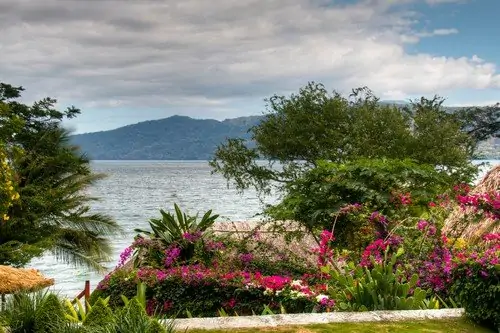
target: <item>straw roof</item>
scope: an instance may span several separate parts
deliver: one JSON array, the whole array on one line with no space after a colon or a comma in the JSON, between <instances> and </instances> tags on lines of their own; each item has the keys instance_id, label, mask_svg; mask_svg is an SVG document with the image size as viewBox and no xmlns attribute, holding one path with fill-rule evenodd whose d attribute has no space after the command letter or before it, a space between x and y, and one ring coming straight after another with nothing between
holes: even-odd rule
<instances>
[{"instance_id":1,"label":"straw roof","mask_svg":"<svg viewBox=\"0 0 500 333\"><path fill-rule=\"evenodd\" d=\"M0 265L0 294L9 294L21 291L32 291L53 285L54 283L54 279L44 277L38 270L31 268L30 269L16 268L9 266Z\"/></svg>"},{"instance_id":2,"label":"straw roof","mask_svg":"<svg viewBox=\"0 0 500 333\"><path fill-rule=\"evenodd\" d=\"M269 248L292 253L305 261L305 263L313 265L316 263L316 256L309 251L314 247L318 246L314 238L303 229L298 222L290 221L279 221L284 230L277 231L272 229L273 223L270 221L251 221L229 222L224 222L218 221L213 226L211 230L217 234L230 234L232 238L242 241L246 239L252 243L253 235L258 234L259 242L265 243ZM295 232L300 231L304 232L302 239L293 239L289 241L286 240L286 234Z\"/></svg>"},{"instance_id":3,"label":"straw roof","mask_svg":"<svg viewBox=\"0 0 500 333\"><path fill-rule=\"evenodd\" d=\"M443 230L448 236L455 237L462 237L470 241L475 241L485 234L490 233L500 232L500 223L490 218L484 217L478 221L472 221L469 219L465 218L467 213L471 213L472 209L463 209L457 205L445 222ZM475 188L471 189L471 194L485 193L500 190L500 165L496 165L485 175Z\"/></svg>"}]
</instances>

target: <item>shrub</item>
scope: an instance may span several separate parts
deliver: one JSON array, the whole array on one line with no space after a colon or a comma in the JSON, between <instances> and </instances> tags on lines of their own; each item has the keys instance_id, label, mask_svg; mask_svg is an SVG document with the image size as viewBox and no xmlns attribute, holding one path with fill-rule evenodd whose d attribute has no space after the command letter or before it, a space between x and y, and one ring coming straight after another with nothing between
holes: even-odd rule
<instances>
[{"instance_id":1,"label":"shrub","mask_svg":"<svg viewBox=\"0 0 500 333\"><path fill-rule=\"evenodd\" d=\"M9 326L12 333L18 333L31 332L38 333L59 332L65 326L64 313L62 305L56 295L43 291L39 291L31 294L25 293L19 293L12 296L7 305L7 308L4 313L5 324Z\"/></svg>"},{"instance_id":2,"label":"shrub","mask_svg":"<svg viewBox=\"0 0 500 333\"><path fill-rule=\"evenodd\" d=\"M467 315L473 320L479 323L493 327L500 328L500 236L498 233L495 239L488 249L479 252L471 251L463 251L457 254L457 265L453 272L453 278L454 282L451 291L452 296L464 307Z\"/></svg>"},{"instance_id":3,"label":"shrub","mask_svg":"<svg viewBox=\"0 0 500 333\"><path fill-rule=\"evenodd\" d=\"M390 246L387 246L384 252L384 257L380 259L371 256L371 268L360 265L356 266L352 263L340 271L327 268L323 271L331 276L333 288L337 290L333 295L339 309L345 311L391 310L401 310L420 309L437 306L437 301L426 302L427 292L416 286L418 277L415 273L409 280L405 274L397 264L398 259L403 255L404 251L400 249L389 257Z\"/></svg>"},{"instance_id":4,"label":"shrub","mask_svg":"<svg viewBox=\"0 0 500 333\"><path fill-rule=\"evenodd\" d=\"M112 326L115 324L115 318L113 313L107 302L103 299L99 298L92 306L82 323L85 327L94 328Z\"/></svg>"}]
</instances>

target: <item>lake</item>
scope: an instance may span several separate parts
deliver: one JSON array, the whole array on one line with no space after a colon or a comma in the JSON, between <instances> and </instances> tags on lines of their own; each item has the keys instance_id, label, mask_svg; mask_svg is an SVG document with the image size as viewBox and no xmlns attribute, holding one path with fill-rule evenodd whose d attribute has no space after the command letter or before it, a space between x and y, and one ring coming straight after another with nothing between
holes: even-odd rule
<instances>
[{"instance_id":1,"label":"lake","mask_svg":"<svg viewBox=\"0 0 500 333\"><path fill-rule=\"evenodd\" d=\"M238 194L236 190L227 187L226 181L220 175L211 175L211 170L206 161L92 161L92 167L95 172L108 174L107 178L99 182L89 191L92 196L99 197L101 201L94 203L92 207L94 211L107 214L115 218L125 232L124 236L113 237L113 260L106 265L111 271L116 264L122 250L130 245L135 235L134 228L148 228L148 219L159 216L159 208L172 210L174 202L189 213L204 212L211 209L225 220L238 221L260 220L257 214L261 212L263 207L255 192L247 191L243 194ZM30 265L40 270L43 274L56 280L56 285L52 288L65 296L74 297L83 289L85 280L90 280L92 290L102 278L102 276L82 268L76 268L57 261L54 257L47 255L33 260ZM266 198L265 203L272 203L276 198ZM500 160L490 161L491 165L500 164Z\"/></svg>"}]
</instances>

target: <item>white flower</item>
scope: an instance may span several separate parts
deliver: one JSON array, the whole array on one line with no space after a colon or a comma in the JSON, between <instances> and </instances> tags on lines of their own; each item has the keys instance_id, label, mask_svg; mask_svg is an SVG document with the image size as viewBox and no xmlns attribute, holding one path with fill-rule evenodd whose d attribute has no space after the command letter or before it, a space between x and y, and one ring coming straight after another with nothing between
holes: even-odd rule
<instances>
[{"instance_id":1,"label":"white flower","mask_svg":"<svg viewBox=\"0 0 500 333\"><path fill-rule=\"evenodd\" d=\"M302 280L293 280L290 284L293 288L294 286L301 287L302 285Z\"/></svg>"},{"instance_id":2,"label":"white flower","mask_svg":"<svg viewBox=\"0 0 500 333\"><path fill-rule=\"evenodd\" d=\"M263 295L271 295L273 294L273 290L269 288L266 288L263 293L265 294Z\"/></svg>"},{"instance_id":3,"label":"white flower","mask_svg":"<svg viewBox=\"0 0 500 333\"><path fill-rule=\"evenodd\" d=\"M299 292L297 295L298 298L307 298L308 296L309 295L303 292Z\"/></svg>"},{"instance_id":4,"label":"white flower","mask_svg":"<svg viewBox=\"0 0 500 333\"><path fill-rule=\"evenodd\" d=\"M316 300L318 303L324 300L325 299L329 299L329 297L328 296L323 294L320 294L316 296Z\"/></svg>"}]
</instances>

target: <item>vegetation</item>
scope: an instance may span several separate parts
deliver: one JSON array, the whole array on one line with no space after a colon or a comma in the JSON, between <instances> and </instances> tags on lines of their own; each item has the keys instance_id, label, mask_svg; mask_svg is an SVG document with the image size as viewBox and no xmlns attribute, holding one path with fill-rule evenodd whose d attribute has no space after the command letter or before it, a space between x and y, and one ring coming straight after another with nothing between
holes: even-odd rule
<instances>
[{"instance_id":1,"label":"vegetation","mask_svg":"<svg viewBox=\"0 0 500 333\"><path fill-rule=\"evenodd\" d=\"M174 327L171 322L165 326L159 323L157 319L147 316L144 304L140 302L137 296L128 301L123 308L112 310L109 306L107 300L98 299L87 313L79 311L80 317L71 303L66 300L66 305L54 294L44 291L31 294L20 293L15 295L10 299L6 310L0 313L0 323L8 327L12 333L91 333L128 333L132 332L149 333L162 333L173 332Z\"/></svg>"},{"instance_id":2,"label":"vegetation","mask_svg":"<svg viewBox=\"0 0 500 333\"><path fill-rule=\"evenodd\" d=\"M174 203L174 212L160 211L161 216L150 221L150 230L139 230L132 244L123 251L116 267L98 285L85 309L80 302L61 301L53 294L13 295L6 310L0 314L0 322L15 332L152 332L173 331L173 326L163 328L156 318L247 315L349 311L429 309L463 306L471 319L492 328L500 327L500 233L488 233L473 242L459 237L450 240L441 230L454 207L461 207L464 221L472 223L487 216L491 224L487 230L495 230L500 220L500 193L497 188L471 191L470 182L476 170L469 162L478 140L498 134L498 127L486 124L496 114L493 109L451 115L442 109L440 99L422 99L402 109L382 104L366 89L356 89L349 98L327 92L322 86L311 83L290 98L275 96L268 101L271 112L251 130L256 147L247 147L241 139L231 139L219 149L211 165L242 190L252 187L265 194L275 186L282 191L282 202L265 210L271 218L294 220L302 229L298 233L286 231L286 224L273 223L264 238L260 229L252 230L242 237L239 233L222 233L212 229L218 217L209 210L200 217L186 214ZM73 107L62 113L53 108L55 100L47 99L29 106L16 102L23 88L0 85L2 176L1 198L4 217L0 226L0 263L22 265L49 249L69 261L97 268L108 249L104 236L117 229L116 224L106 216L91 213L89 205L93 199L81 192L100 177L91 173L88 162L69 141L68 133L60 125L61 119L74 117L79 111ZM286 244L275 246L270 240L284 235L287 241L303 241L310 236L315 243L308 251L301 252ZM310 326L304 330L351 329L349 325ZM393 323L402 330L414 328L413 323ZM263 157L272 160L270 165L257 164L256 159ZM458 324L457 331L471 327ZM272 161L281 162L279 167L272 167Z\"/></svg>"},{"instance_id":3,"label":"vegetation","mask_svg":"<svg viewBox=\"0 0 500 333\"><path fill-rule=\"evenodd\" d=\"M8 207L5 215L9 219L0 224L0 264L18 266L26 265L33 257L41 256L45 251L51 251L59 258L67 262L85 265L95 269L101 268L100 262L108 258L110 250L108 240L104 237L119 230L117 225L110 217L90 211L90 203L96 199L88 196L83 191L103 177L92 173L88 159L79 152L78 148L69 143L69 134L61 125L62 119L75 117L80 111L72 106L65 111L59 111L54 108L56 100L47 98L37 102L30 106L19 102L23 88L1 83L0 88L0 139L5 151L2 174L8 176L11 170L13 179L12 187L16 189L20 197L12 192L7 194L16 200L6 203Z\"/></svg>"},{"instance_id":4,"label":"vegetation","mask_svg":"<svg viewBox=\"0 0 500 333\"><path fill-rule=\"evenodd\" d=\"M420 164L429 164L455 173L459 176L470 175L470 159L475 149L475 139L463 130L464 120L457 115L448 113L442 107L443 100L438 98L430 100L424 98L402 108L392 105L383 104L366 88L356 89L351 96L347 98L335 92L331 94L320 84L310 83L297 93L288 97L275 95L268 99L267 112L263 120L251 129L252 138L255 142L255 148L247 147L242 139L230 139L218 148L211 163L214 171L222 175L242 190L252 187L264 192L269 190L273 182L288 183L297 179L305 171L315 167L318 160L326 160L337 163L343 163L361 158L413 159ZM256 163L257 159L269 160L271 165L263 166ZM498 129L483 132L484 138L493 135ZM282 167L278 169L272 167L273 161L278 161Z\"/></svg>"}]
</instances>

